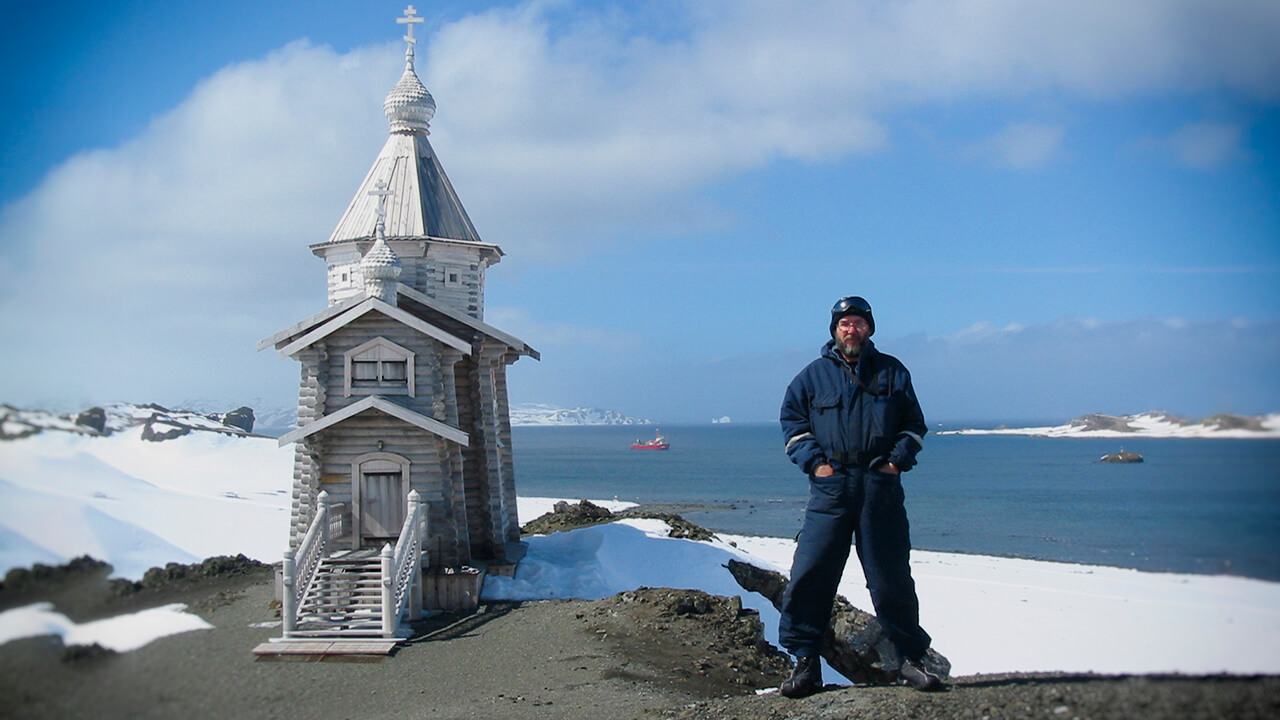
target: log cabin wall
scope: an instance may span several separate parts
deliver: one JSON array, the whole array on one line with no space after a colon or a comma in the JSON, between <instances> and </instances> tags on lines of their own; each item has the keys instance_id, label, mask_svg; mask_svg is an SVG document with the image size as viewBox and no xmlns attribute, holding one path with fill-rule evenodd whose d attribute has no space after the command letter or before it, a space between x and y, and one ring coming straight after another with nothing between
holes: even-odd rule
<instances>
[{"instance_id":1,"label":"log cabin wall","mask_svg":"<svg viewBox=\"0 0 1280 720\"><path fill-rule=\"evenodd\" d=\"M295 443L294 477L290 523L290 547L296 547L306 532L315 514L315 506L321 475L318 460L322 447L318 438L312 438ZM319 418L327 396L327 345L322 341L299 353L300 366L300 384L297 414L298 426L304 426Z\"/></svg>"},{"instance_id":2,"label":"log cabin wall","mask_svg":"<svg viewBox=\"0 0 1280 720\"><path fill-rule=\"evenodd\" d=\"M433 535L439 527L440 519L438 511L443 499L442 487L445 475L440 465L437 443L445 441L431 433L399 420L377 413L362 413L321 432L326 450L322 462L322 489L328 491L332 502L348 503L348 510L355 508L354 483L358 474L358 460L371 455L393 455L406 459L409 464L408 482L402 494L416 489L428 504L428 531ZM401 496L396 502L403 504L406 500Z\"/></svg>"}]
</instances>

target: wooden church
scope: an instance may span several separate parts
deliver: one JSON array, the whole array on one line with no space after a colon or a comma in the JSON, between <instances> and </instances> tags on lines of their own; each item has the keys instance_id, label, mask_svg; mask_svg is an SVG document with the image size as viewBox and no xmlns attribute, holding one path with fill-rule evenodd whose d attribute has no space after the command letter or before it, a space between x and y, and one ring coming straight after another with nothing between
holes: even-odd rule
<instances>
[{"instance_id":1,"label":"wooden church","mask_svg":"<svg viewBox=\"0 0 1280 720\"><path fill-rule=\"evenodd\" d=\"M328 307L259 343L301 363L297 429L279 439L296 445L289 547L282 576L285 636L396 636L403 621L428 608L457 609L475 605L484 572L511 573L522 552L513 469L506 368L521 357L539 355L521 340L483 322L485 272L504 255L498 246L481 240L427 138L436 103L415 73L413 23L421 22L411 5L397 22L407 24L405 70L383 102L391 133L329 239L309 248L327 264Z\"/></svg>"}]
</instances>

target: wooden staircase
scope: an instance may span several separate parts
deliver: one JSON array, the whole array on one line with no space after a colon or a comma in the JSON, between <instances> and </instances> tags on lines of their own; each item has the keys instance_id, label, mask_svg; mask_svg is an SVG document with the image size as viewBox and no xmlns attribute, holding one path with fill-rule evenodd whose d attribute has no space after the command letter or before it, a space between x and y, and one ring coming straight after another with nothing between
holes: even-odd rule
<instances>
[{"instance_id":1,"label":"wooden staircase","mask_svg":"<svg viewBox=\"0 0 1280 720\"><path fill-rule=\"evenodd\" d=\"M365 551L348 553L322 559L316 575L299 608L296 636L316 638L355 637L381 637L382 621L380 561L376 553Z\"/></svg>"}]
</instances>

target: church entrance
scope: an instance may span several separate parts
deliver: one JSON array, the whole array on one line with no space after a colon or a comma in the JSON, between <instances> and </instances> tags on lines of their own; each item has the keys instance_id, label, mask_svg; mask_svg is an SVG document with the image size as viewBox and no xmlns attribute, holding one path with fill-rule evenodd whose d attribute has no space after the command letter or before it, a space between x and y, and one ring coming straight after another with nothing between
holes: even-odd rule
<instances>
[{"instance_id":1,"label":"church entrance","mask_svg":"<svg viewBox=\"0 0 1280 720\"><path fill-rule=\"evenodd\" d=\"M353 503L355 512L353 518L353 544L356 548L387 541L394 541L398 536L405 518L408 487L408 460L399 456L383 453L359 459L353 473Z\"/></svg>"}]
</instances>

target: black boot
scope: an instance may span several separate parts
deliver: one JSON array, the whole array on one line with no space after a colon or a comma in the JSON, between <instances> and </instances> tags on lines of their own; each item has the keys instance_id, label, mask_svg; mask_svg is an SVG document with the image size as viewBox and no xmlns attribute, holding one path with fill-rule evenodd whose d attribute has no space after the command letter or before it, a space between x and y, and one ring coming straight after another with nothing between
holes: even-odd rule
<instances>
[{"instance_id":1,"label":"black boot","mask_svg":"<svg viewBox=\"0 0 1280 720\"><path fill-rule=\"evenodd\" d=\"M780 691L783 696L790 698L802 698L813 694L822 689L821 666L820 656L813 654L807 656L797 657L795 669L789 679L782 683Z\"/></svg>"},{"instance_id":2,"label":"black boot","mask_svg":"<svg viewBox=\"0 0 1280 720\"><path fill-rule=\"evenodd\" d=\"M919 660L904 659L899 669L899 677L902 683L908 685L917 690L927 692L936 691L944 689L944 685L940 677L926 669Z\"/></svg>"}]
</instances>

